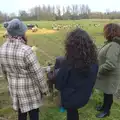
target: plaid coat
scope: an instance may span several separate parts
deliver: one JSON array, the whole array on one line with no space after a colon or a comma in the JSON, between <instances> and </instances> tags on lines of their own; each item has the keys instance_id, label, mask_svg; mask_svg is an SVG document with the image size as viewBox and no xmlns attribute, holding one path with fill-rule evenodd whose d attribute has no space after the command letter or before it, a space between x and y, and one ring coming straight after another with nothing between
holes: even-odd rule
<instances>
[{"instance_id":1,"label":"plaid coat","mask_svg":"<svg viewBox=\"0 0 120 120\"><path fill-rule=\"evenodd\" d=\"M9 85L9 89L13 104L13 108L16 110L21 109L21 111L22 113L30 111L30 110L39 108L42 104L42 94L40 93L47 93L48 91L48 87L46 82L44 78L43 69L41 68L35 55L30 47L24 44L24 42L22 39L18 39L12 38L13 39L9 39L1 46L0 51L0 61L2 69L2 71L6 77L8 81Z\"/></svg>"}]
</instances>

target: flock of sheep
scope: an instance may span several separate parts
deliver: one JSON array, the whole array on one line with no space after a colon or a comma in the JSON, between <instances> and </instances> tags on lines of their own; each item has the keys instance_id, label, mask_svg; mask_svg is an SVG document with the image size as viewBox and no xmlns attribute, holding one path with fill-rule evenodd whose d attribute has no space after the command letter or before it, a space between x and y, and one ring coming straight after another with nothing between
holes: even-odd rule
<instances>
[{"instance_id":1,"label":"flock of sheep","mask_svg":"<svg viewBox=\"0 0 120 120\"><path fill-rule=\"evenodd\" d=\"M52 27L53 30L57 30L66 29L78 28L82 28L82 30L85 26L80 24L76 24L68 25L57 24L53 24ZM99 24L89 24L89 26L99 27L101 25Z\"/></svg>"},{"instance_id":2,"label":"flock of sheep","mask_svg":"<svg viewBox=\"0 0 120 120\"><path fill-rule=\"evenodd\" d=\"M58 30L65 29L69 29L76 28L80 28L84 29L85 26L80 24L73 24L69 25L57 24L52 24L52 29L55 30L60 31ZM35 25L28 24L27 26L29 30L30 28L32 31L33 32L37 32L38 30L38 25L37 24ZM99 27L101 25L99 24L89 24L89 26Z\"/></svg>"}]
</instances>

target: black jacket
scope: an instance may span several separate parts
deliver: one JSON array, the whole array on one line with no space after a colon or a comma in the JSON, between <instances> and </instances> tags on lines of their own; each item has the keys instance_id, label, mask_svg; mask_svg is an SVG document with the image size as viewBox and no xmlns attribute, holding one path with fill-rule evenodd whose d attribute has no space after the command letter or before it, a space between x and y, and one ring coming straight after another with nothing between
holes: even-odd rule
<instances>
[{"instance_id":1,"label":"black jacket","mask_svg":"<svg viewBox=\"0 0 120 120\"><path fill-rule=\"evenodd\" d=\"M80 108L86 105L91 95L93 87L95 83L96 78L98 70L98 65L92 65L89 71L90 72L82 72L77 69L69 68L69 66L65 64L61 66L60 65L60 69L58 73L57 72L56 83L56 89L58 89L61 93L61 99L63 107L68 108Z\"/></svg>"}]
</instances>

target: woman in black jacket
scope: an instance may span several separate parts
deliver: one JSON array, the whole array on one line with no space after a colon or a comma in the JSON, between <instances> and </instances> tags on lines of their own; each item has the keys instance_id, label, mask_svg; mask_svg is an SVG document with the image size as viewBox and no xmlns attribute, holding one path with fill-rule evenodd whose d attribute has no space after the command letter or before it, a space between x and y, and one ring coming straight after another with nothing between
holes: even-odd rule
<instances>
[{"instance_id":1,"label":"woman in black jacket","mask_svg":"<svg viewBox=\"0 0 120 120\"><path fill-rule=\"evenodd\" d=\"M86 105L87 104L92 92L92 89L94 85L96 78L98 69L97 60L97 52L96 47L90 37L87 32L83 30L78 28L73 31L69 33L65 42L65 59L60 68L56 78L56 88L60 91L61 95L61 102L63 107L66 108L67 112L67 120L79 120L78 109Z\"/></svg>"}]
</instances>

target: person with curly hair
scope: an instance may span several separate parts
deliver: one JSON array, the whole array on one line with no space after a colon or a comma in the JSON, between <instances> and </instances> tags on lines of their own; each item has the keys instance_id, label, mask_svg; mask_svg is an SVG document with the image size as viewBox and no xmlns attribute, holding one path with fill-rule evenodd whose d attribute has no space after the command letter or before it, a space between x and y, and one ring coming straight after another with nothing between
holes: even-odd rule
<instances>
[{"instance_id":1,"label":"person with curly hair","mask_svg":"<svg viewBox=\"0 0 120 120\"><path fill-rule=\"evenodd\" d=\"M96 117L99 118L103 118L110 115L110 111L113 101L113 93L114 95L117 91L119 87L120 83L120 50L120 26L117 24L112 23L105 25L104 30L104 37L105 37L107 41L106 41L104 46L100 49L98 56L99 65L99 69L98 76L96 82L95 87L104 93L104 99L103 104L102 106L98 105L96 109L98 110L96 111L101 111L101 113L97 114Z\"/></svg>"},{"instance_id":2,"label":"person with curly hair","mask_svg":"<svg viewBox=\"0 0 120 120\"><path fill-rule=\"evenodd\" d=\"M67 110L67 120L79 120L79 118L78 109L81 108L87 104L91 95L93 87L95 83L98 70L97 56L97 52L96 47L93 41L90 37L87 32L79 28L78 28L70 32L65 41L65 58L57 74L56 79L56 90L57 88L60 92L61 96L61 103L63 107Z\"/></svg>"}]
</instances>

